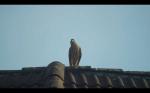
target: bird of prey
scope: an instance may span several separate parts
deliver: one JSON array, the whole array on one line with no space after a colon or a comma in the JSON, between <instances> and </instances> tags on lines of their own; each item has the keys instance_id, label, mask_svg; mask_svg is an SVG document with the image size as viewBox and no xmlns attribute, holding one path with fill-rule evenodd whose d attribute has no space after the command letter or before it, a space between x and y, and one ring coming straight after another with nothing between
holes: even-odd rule
<instances>
[{"instance_id":1,"label":"bird of prey","mask_svg":"<svg viewBox=\"0 0 150 93\"><path fill-rule=\"evenodd\" d=\"M69 62L70 66L79 66L79 64L81 57L81 49L77 43L76 43L74 39L70 39L72 40L70 41L71 47L69 49Z\"/></svg>"}]
</instances>

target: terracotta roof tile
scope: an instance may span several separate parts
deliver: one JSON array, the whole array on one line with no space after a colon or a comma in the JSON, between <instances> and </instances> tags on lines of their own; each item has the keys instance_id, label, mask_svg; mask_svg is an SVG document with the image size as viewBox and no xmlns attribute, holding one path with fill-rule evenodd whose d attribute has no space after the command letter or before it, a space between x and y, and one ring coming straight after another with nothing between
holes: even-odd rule
<instances>
[{"instance_id":1,"label":"terracotta roof tile","mask_svg":"<svg viewBox=\"0 0 150 93\"><path fill-rule=\"evenodd\" d=\"M75 84L77 88L136 88L149 87L149 81L146 80L148 79L144 79L144 82L142 78L142 77L146 77L146 76L150 77L149 72L129 71L123 71L122 69L118 69L96 68L92 68L89 66L81 67L66 67L65 74L65 76L68 76L70 72L71 73L73 78L72 78L76 83L73 84ZM70 82L69 84L73 83L73 82L69 80L71 79L66 78L64 83ZM138 76L139 78L132 78L136 76L136 77ZM144 83L145 82L147 83ZM66 87L67 89L67 86Z\"/></svg>"},{"instance_id":2,"label":"terracotta roof tile","mask_svg":"<svg viewBox=\"0 0 150 93\"><path fill-rule=\"evenodd\" d=\"M150 87L150 77L148 78L149 77L145 78L146 81L149 87Z\"/></svg>"},{"instance_id":3,"label":"terracotta roof tile","mask_svg":"<svg viewBox=\"0 0 150 93\"><path fill-rule=\"evenodd\" d=\"M150 88L150 72L136 71L123 71L122 69L102 68L91 68L91 66L68 67L66 67L61 63L57 61L53 62L46 67L30 67L24 68L21 70L1 70L0 73L0 88L4 88L2 87L9 88Z\"/></svg>"},{"instance_id":4,"label":"terracotta roof tile","mask_svg":"<svg viewBox=\"0 0 150 93\"><path fill-rule=\"evenodd\" d=\"M40 88L38 87L43 88L41 87L45 88L49 88L54 87L61 88L65 87L63 86L64 80L64 65L62 63L55 61L56 62L52 62L49 66L48 64L48 67L30 67L24 68L21 70L1 70L0 73L0 88Z\"/></svg>"},{"instance_id":5,"label":"terracotta roof tile","mask_svg":"<svg viewBox=\"0 0 150 93\"><path fill-rule=\"evenodd\" d=\"M126 89L127 88L135 88L135 87L131 79L131 77L127 76L122 76L122 79L124 83Z\"/></svg>"},{"instance_id":6,"label":"terracotta roof tile","mask_svg":"<svg viewBox=\"0 0 150 93\"><path fill-rule=\"evenodd\" d=\"M96 86L95 84L96 88L100 88L101 86L101 84L97 75L95 73L94 78L95 82Z\"/></svg>"},{"instance_id":7,"label":"terracotta roof tile","mask_svg":"<svg viewBox=\"0 0 150 93\"><path fill-rule=\"evenodd\" d=\"M146 88L150 88L150 87L146 79L144 78L143 77L143 81Z\"/></svg>"},{"instance_id":8,"label":"terracotta roof tile","mask_svg":"<svg viewBox=\"0 0 150 93\"><path fill-rule=\"evenodd\" d=\"M123 80L120 75L119 77L118 75L118 78L122 87L120 88L125 88L125 85Z\"/></svg>"},{"instance_id":9,"label":"terracotta roof tile","mask_svg":"<svg viewBox=\"0 0 150 93\"><path fill-rule=\"evenodd\" d=\"M109 83L106 76L100 76L99 79L100 83L102 88L108 88L109 87Z\"/></svg>"}]
</instances>

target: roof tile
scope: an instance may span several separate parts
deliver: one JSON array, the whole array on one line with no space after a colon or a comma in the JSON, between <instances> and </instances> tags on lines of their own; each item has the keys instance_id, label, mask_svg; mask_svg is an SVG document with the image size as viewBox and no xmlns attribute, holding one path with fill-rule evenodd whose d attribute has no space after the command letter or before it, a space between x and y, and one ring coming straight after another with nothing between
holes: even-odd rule
<instances>
[{"instance_id":1,"label":"roof tile","mask_svg":"<svg viewBox=\"0 0 150 93\"><path fill-rule=\"evenodd\" d=\"M63 87L68 88L150 88L150 72L130 71L124 71L121 69L101 68L91 68L91 66L82 66L68 67L64 67L64 65L57 61L54 61L46 67L32 67L24 68L21 70L6 70L8 71L1 70L0 73L0 87L15 88L65 88Z\"/></svg>"}]
</instances>

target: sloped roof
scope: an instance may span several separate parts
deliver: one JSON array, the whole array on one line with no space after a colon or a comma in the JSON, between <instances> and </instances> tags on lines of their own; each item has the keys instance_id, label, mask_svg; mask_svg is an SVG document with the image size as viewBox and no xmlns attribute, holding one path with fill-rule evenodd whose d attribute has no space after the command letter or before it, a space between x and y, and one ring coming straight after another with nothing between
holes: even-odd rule
<instances>
[{"instance_id":1,"label":"sloped roof","mask_svg":"<svg viewBox=\"0 0 150 93\"><path fill-rule=\"evenodd\" d=\"M92 68L89 66L84 66L82 67L73 67L75 68L67 67L65 69L65 84L64 84L66 88L150 88L150 72L134 71L124 71L121 69L116 69L98 68Z\"/></svg>"},{"instance_id":2,"label":"sloped roof","mask_svg":"<svg viewBox=\"0 0 150 93\"><path fill-rule=\"evenodd\" d=\"M24 68L21 70L0 70L0 88L60 88L58 87L63 88L64 74L63 75L64 71L64 65L56 61L50 64L46 67L30 67Z\"/></svg>"},{"instance_id":3,"label":"sloped roof","mask_svg":"<svg viewBox=\"0 0 150 93\"><path fill-rule=\"evenodd\" d=\"M121 69L101 68L91 68L90 66L86 66L72 67L65 66L61 63L57 61L53 62L47 66L43 67L30 67L24 68L21 70L0 70L0 88L150 88L150 72L136 71L124 71Z\"/></svg>"}]
</instances>

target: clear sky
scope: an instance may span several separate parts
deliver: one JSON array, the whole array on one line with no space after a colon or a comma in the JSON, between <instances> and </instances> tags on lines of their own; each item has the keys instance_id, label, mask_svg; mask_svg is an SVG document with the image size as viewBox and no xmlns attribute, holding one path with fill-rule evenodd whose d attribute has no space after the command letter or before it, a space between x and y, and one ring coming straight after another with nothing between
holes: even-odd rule
<instances>
[{"instance_id":1,"label":"clear sky","mask_svg":"<svg viewBox=\"0 0 150 93\"><path fill-rule=\"evenodd\" d=\"M53 61L59 61L67 66L69 65L68 58L68 52L70 45L70 39L73 38L75 39L82 49L82 56L80 64L82 66L90 66L94 68L120 68L124 70L137 71L150 71L150 5L1 5L0 8L0 70L9 70L20 69L24 67L29 67L46 66Z\"/></svg>"}]
</instances>

